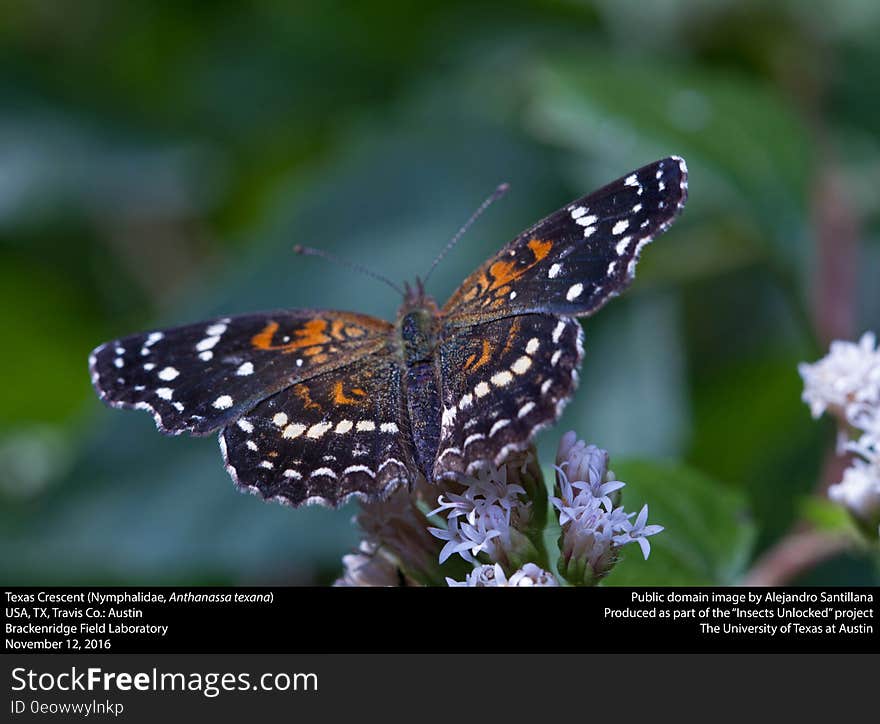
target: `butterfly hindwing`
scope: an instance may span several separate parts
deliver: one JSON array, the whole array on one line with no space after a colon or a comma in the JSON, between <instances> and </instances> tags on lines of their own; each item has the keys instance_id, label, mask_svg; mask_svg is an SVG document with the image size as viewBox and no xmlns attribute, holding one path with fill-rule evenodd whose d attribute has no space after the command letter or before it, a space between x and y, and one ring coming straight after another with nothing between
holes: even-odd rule
<instances>
[{"instance_id":1,"label":"butterfly hindwing","mask_svg":"<svg viewBox=\"0 0 880 724\"><path fill-rule=\"evenodd\" d=\"M354 494L373 499L384 496L397 484L411 482L413 465L406 441L400 382L400 368L386 348L348 365L295 384L267 398L220 433L220 442L228 472L239 485L261 495L294 505L313 502L338 505Z\"/></svg>"},{"instance_id":2,"label":"butterfly hindwing","mask_svg":"<svg viewBox=\"0 0 880 724\"><path fill-rule=\"evenodd\" d=\"M643 246L668 227L685 203L687 192L687 170L683 159L673 156L648 165L557 211L521 234L469 276L443 307L443 312L448 324L466 326L509 315L547 312L571 316L591 314L627 287L633 278L638 257Z\"/></svg>"},{"instance_id":3,"label":"butterfly hindwing","mask_svg":"<svg viewBox=\"0 0 880 724\"><path fill-rule=\"evenodd\" d=\"M205 435L231 422L260 401L283 388L353 360L385 345L392 325L375 318L352 313L310 310L270 312L217 319L160 331L134 335L103 344L92 352L90 363L91 380L102 400L115 407L146 409L152 413L159 429L168 434L188 432Z\"/></svg>"},{"instance_id":4,"label":"butterfly hindwing","mask_svg":"<svg viewBox=\"0 0 880 724\"><path fill-rule=\"evenodd\" d=\"M486 460L500 464L509 452L525 448L536 431L556 420L577 384L577 370L582 357L582 331L578 320L545 314L529 314L504 318L469 328L442 341L439 350L442 384L441 389L442 409L440 442L434 467L434 478L440 478L471 471Z\"/></svg>"}]
</instances>

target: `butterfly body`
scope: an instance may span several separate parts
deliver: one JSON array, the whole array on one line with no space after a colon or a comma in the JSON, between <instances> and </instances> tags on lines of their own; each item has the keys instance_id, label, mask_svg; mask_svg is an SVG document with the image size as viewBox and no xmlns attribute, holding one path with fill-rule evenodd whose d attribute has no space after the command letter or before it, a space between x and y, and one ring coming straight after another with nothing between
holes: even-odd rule
<instances>
[{"instance_id":1,"label":"butterfly body","mask_svg":"<svg viewBox=\"0 0 880 724\"><path fill-rule=\"evenodd\" d=\"M149 410L162 432L204 434L217 431L227 470L238 485L262 496L295 505L315 502L336 505L352 496L377 498L422 476L430 481L471 472L488 461L500 464L511 451L527 448L536 431L555 421L574 392L583 353L581 324L575 318L592 314L631 282L642 246L667 228L685 203L687 174L683 160L671 157L646 166L569 205L526 230L473 272L441 308L418 283L407 287L395 324L357 313L326 310L284 310L223 318L119 339L97 347L90 359L91 378L100 397L113 406Z\"/></svg>"}]
</instances>

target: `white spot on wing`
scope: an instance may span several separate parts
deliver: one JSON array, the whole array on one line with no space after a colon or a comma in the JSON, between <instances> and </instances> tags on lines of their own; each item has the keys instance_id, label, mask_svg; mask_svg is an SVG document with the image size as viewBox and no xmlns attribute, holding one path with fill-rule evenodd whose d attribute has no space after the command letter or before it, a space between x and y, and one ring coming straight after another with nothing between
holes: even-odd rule
<instances>
[{"instance_id":1,"label":"white spot on wing","mask_svg":"<svg viewBox=\"0 0 880 724\"><path fill-rule=\"evenodd\" d=\"M552 279L558 277L560 272L562 268L560 264L554 263L550 268L548 272L548 277Z\"/></svg>"},{"instance_id":2,"label":"white spot on wing","mask_svg":"<svg viewBox=\"0 0 880 724\"><path fill-rule=\"evenodd\" d=\"M511 369L515 374L520 375L524 374L532 365L532 361L530 357L524 355L518 358L511 367Z\"/></svg>"},{"instance_id":3,"label":"white spot on wing","mask_svg":"<svg viewBox=\"0 0 880 724\"><path fill-rule=\"evenodd\" d=\"M199 342L196 346L196 350L200 352L207 351L213 348L221 338L218 336L209 336Z\"/></svg>"},{"instance_id":4,"label":"white spot on wing","mask_svg":"<svg viewBox=\"0 0 880 724\"><path fill-rule=\"evenodd\" d=\"M489 436L491 437L499 431L510 424L510 419L503 419L497 421L490 430Z\"/></svg>"},{"instance_id":5,"label":"white spot on wing","mask_svg":"<svg viewBox=\"0 0 880 724\"><path fill-rule=\"evenodd\" d=\"M254 428L253 424L245 418L242 418L236 422L238 426L244 432L249 434L253 432Z\"/></svg>"},{"instance_id":6,"label":"white spot on wing","mask_svg":"<svg viewBox=\"0 0 880 724\"><path fill-rule=\"evenodd\" d=\"M566 326L565 322L561 321L557 323L557 324L552 334L552 340L554 344L558 344L562 334Z\"/></svg>"},{"instance_id":7,"label":"white spot on wing","mask_svg":"<svg viewBox=\"0 0 880 724\"><path fill-rule=\"evenodd\" d=\"M175 379L179 376L179 371L173 367L169 366L166 367L158 373L158 377L164 381L171 381Z\"/></svg>"},{"instance_id":8,"label":"white spot on wing","mask_svg":"<svg viewBox=\"0 0 880 724\"><path fill-rule=\"evenodd\" d=\"M504 370L493 375L491 379L492 384L498 387L504 387L510 383L513 379L513 375L508 371Z\"/></svg>"},{"instance_id":9,"label":"white spot on wing","mask_svg":"<svg viewBox=\"0 0 880 724\"><path fill-rule=\"evenodd\" d=\"M397 433L399 430L397 425L393 422L386 422L381 424L380 428L381 432L386 433Z\"/></svg>"},{"instance_id":10,"label":"white spot on wing","mask_svg":"<svg viewBox=\"0 0 880 724\"><path fill-rule=\"evenodd\" d=\"M236 375L241 376L248 376L254 373L254 368L252 363L248 361L242 364L238 367L236 371Z\"/></svg>"},{"instance_id":11,"label":"white spot on wing","mask_svg":"<svg viewBox=\"0 0 880 724\"><path fill-rule=\"evenodd\" d=\"M233 404L233 399L228 395L222 395L216 398L212 404L213 407L217 409L226 409L230 408Z\"/></svg>"},{"instance_id":12,"label":"white spot on wing","mask_svg":"<svg viewBox=\"0 0 880 724\"><path fill-rule=\"evenodd\" d=\"M362 465L351 465L343 470L343 476L358 472L364 473L371 477L375 477L374 473L369 467Z\"/></svg>"},{"instance_id":13,"label":"white spot on wing","mask_svg":"<svg viewBox=\"0 0 880 724\"><path fill-rule=\"evenodd\" d=\"M441 423L442 428L448 428L453 424L457 414L457 408L458 407L454 406L449 408L444 407L442 414Z\"/></svg>"},{"instance_id":14,"label":"white spot on wing","mask_svg":"<svg viewBox=\"0 0 880 724\"><path fill-rule=\"evenodd\" d=\"M612 229L612 234L618 235L624 232L629 226L629 220L626 219L622 219L615 224Z\"/></svg>"},{"instance_id":15,"label":"white spot on wing","mask_svg":"<svg viewBox=\"0 0 880 724\"><path fill-rule=\"evenodd\" d=\"M477 397L483 397L489 394L490 389L488 384L485 382L479 382L476 386L474 391Z\"/></svg>"},{"instance_id":16,"label":"white spot on wing","mask_svg":"<svg viewBox=\"0 0 880 724\"><path fill-rule=\"evenodd\" d=\"M210 326L206 329L205 334L209 336L219 336L223 334L227 329L227 324L216 324Z\"/></svg>"},{"instance_id":17,"label":"white spot on wing","mask_svg":"<svg viewBox=\"0 0 880 724\"><path fill-rule=\"evenodd\" d=\"M370 432L375 430L375 423L370 420L362 420L357 423L356 428L357 432Z\"/></svg>"},{"instance_id":18,"label":"white spot on wing","mask_svg":"<svg viewBox=\"0 0 880 724\"><path fill-rule=\"evenodd\" d=\"M584 288L582 283L576 283L570 287L566 294L566 299L571 302L578 298L581 294Z\"/></svg>"},{"instance_id":19,"label":"white spot on wing","mask_svg":"<svg viewBox=\"0 0 880 724\"><path fill-rule=\"evenodd\" d=\"M464 449L473 443L485 439L485 435L477 433L469 436L464 442L463 445Z\"/></svg>"},{"instance_id":20,"label":"white spot on wing","mask_svg":"<svg viewBox=\"0 0 880 724\"><path fill-rule=\"evenodd\" d=\"M303 434L307 429L305 425L294 423L292 424L288 424L284 429L282 433L282 438L294 439Z\"/></svg>"},{"instance_id":21,"label":"white spot on wing","mask_svg":"<svg viewBox=\"0 0 880 724\"><path fill-rule=\"evenodd\" d=\"M272 421L276 426L281 427L286 426L288 422L288 418L287 414L283 412L279 412L273 416Z\"/></svg>"},{"instance_id":22,"label":"white spot on wing","mask_svg":"<svg viewBox=\"0 0 880 724\"><path fill-rule=\"evenodd\" d=\"M344 434L350 431L354 427L354 423L349 420L341 420L337 425L334 431L337 434Z\"/></svg>"},{"instance_id":23,"label":"white spot on wing","mask_svg":"<svg viewBox=\"0 0 880 724\"><path fill-rule=\"evenodd\" d=\"M313 439L318 439L324 435L327 431L333 427L332 423L326 422L322 422L314 425L309 428L306 434L307 437Z\"/></svg>"},{"instance_id":24,"label":"white spot on wing","mask_svg":"<svg viewBox=\"0 0 880 724\"><path fill-rule=\"evenodd\" d=\"M540 344L538 338L531 338L528 342L526 346L526 353L531 355L535 353L539 348Z\"/></svg>"},{"instance_id":25,"label":"white spot on wing","mask_svg":"<svg viewBox=\"0 0 880 724\"><path fill-rule=\"evenodd\" d=\"M171 400L173 395L173 390L167 387L157 388L156 392L157 396L164 400Z\"/></svg>"},{"instance_id":26,"label":"white spot on wing","mask_svg":"<svg viewBox=\"0 0 880 724\"><path fill-rule=\"evenodd\" d=\"M526 402L519 410L517 416L519 419L529 414L535 407L535 402Z\"/></svg>"}]
</instances>

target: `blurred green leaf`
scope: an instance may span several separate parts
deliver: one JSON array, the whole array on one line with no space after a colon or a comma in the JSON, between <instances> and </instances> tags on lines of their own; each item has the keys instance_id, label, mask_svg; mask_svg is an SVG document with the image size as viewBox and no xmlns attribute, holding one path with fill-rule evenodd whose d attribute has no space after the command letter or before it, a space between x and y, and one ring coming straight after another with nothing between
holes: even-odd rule
<instances>
[{"instance_id":1,"label":"blurred green leaf","mask_svg":"<svg viewBox=\"0 0 880 724\"><path fill-rule=\"evenodd\" d=\"M645 502L649 505L648 523L664 525L664 531L650 538L652 552L646 562L635 544L627 545L621 552L623 558L605 580L605 585L637 586L654 585L733 585L740 579L749 561L755 537L755 527L748 512L744 495L693 469L683 465L642 460L613 461L612 467L617 478L627 483L623 493L623 504L628 511L638 512Z\"/></svg>"},{"instance_id":2,"label":"blurred green leaf","mask_svg":"<svg viewBox=\"0 0 880 724\"><path fill-rule=\"evenodd\" d=\"M827 498L822 498L814 496L804 498L800 507L804 519L819 529L829 532L845 532L857 533L852 518L843 506L832 502Z\"/></svg>"}]
</instances>

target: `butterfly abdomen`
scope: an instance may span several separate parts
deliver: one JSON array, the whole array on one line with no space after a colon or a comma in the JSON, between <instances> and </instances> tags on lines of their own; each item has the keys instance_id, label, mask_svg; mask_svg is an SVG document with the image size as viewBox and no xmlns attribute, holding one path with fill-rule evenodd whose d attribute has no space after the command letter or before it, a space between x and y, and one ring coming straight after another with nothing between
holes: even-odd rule
<instances>
[{"instance_id":1,"label":"butterfly abdomen","mask_svg":"<svg viewBox=\"0 0 880 724\"><path fill-rule=\"evenodd\" d=\"M415 460L421 472L430 480L440 435L440 404L439 385L434 359L434 350L436 343L436 308L429 301L419 299L401 309L399 328L405 373L405 392L412 448Z\"/></svg>"},{"instance_id":2,"label":"butterfly abdomen","mask_svg":"<svg viewBox=\"0 0 880 724\"><path fill-rule=\"evenodd\" d=\"M440 437L440 401L439 388L434 365L430 362L421 362L407 367L405 382L406 390L407 410L415 460L422 474L429 480L433 479L432 471Z\"/></svg>"}]
</instances>

